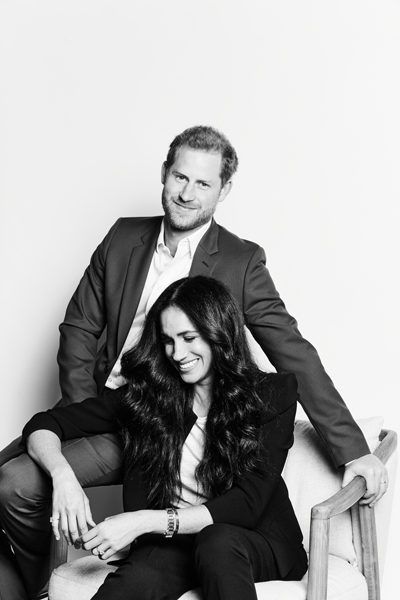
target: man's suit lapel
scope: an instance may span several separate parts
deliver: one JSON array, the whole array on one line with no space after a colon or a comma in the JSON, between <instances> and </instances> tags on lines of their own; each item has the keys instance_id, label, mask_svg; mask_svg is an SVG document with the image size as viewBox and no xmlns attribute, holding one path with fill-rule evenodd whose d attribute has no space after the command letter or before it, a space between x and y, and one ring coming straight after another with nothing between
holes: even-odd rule
<instances>
[{"instance_id":1,"label":"man's suit lapel","mask_svg":"<svg viewBox=\"0 0 400 600\"><path fill-rule=\"evenodd\" d=\"M129 261L119 314L118 332L117 339L117 355L118 355L125 341L137 310L141 295L144 287L159 233L161 224L162 217L156 218L149 229L134 239L132 243L132 250Z\"/></svg>"},{"instance_id":2,"label":"man's suit lapel","mask_svg":"<svg viewBox=\"0 0 400 600\"><path fill-rule=\"evenodd\" d=\"M134 238L131 243L132 247L120 306L116 354L117 357L126 339L139 303L151 262L161 224L162 216L154 219L148 230ZM213 219L210 227L199 243L194 256L189 276L203 275L212 277L214 268L218 258L218 226Z\"/></svg>"},{"instance_id":3,"label":"man's suit lapel","mask_svg":"<svg viewBox=\"0 0 400 600\"><path fill-rule=\"evenodd\" d=\"M189 276L192 277L200 275L212 277L215 266L219 257L218 252L219 254L218 239L219 235L218 226L214 220L212 220L211 226L200 241L194 255L192 264Z\"/></svg>"}]
</instances>

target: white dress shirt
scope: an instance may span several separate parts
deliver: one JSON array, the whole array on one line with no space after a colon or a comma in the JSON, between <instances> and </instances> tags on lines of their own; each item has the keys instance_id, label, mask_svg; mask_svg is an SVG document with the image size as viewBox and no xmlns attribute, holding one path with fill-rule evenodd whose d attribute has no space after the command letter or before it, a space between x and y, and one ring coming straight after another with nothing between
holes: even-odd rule
<instances>
[{"instance_id":1,"label":"white dress shirt","mask_svg":"<svg viewBox=\"0 0 400 600\"><path fill-rule=\"evenodd\" d=\"M208 498L201 485L197 480L195 474L196 468L203 458L205 445L205 431L207 416L203 417L198 417L187 437L183 445L180 468L181 492L179 499L176 504L176 508L184 508L195 505L203 504Z\"/></svg>"},{"instance_id":2,"label":"white dress shirt","mask_svg":"<svg viewBox=\"0 0 400 600\"><path fill-rule=\"evenodd\" d=\"M171 255L170 251L164 242L164 219L161 226L156 246L136 313L121 352L106 382L107 388L116 389L127 382L120 374L122 354L134 346L140 337L146 316L150 308L165 289L173 282L189 275L194 254L201 239L210 226L211 220L196 231L179 242L175 255Z\"/></svg>"}]
</instances>

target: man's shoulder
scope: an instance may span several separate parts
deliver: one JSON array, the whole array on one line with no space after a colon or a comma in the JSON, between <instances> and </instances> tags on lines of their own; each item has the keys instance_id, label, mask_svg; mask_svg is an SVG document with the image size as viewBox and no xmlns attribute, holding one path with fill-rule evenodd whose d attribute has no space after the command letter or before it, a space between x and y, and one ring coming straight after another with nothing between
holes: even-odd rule
<instances>
[{"instance_id":1,"label":"man's shoulder","mask_svg":"<svg viewBox=\"0 0 400 600\"><path fill-rule=\"evenodd\" d=\"M103 240L103 244L106 244L106 247L112 247L131 242L141 238L145 235L149 233L155 234L160 229L162 218L162 216L157 216L153 217L120 217L112 226Z\"/></svg>"},{"instance_id":2,"label":"man's shoulder","mask_svg":"<svg viewBox=\"0 0 400 600\"><path fill-rule=\"evenodd\" d=\"M148 231L161 226L162 216L149 216L147 217L121 217L115 222L114 226L119 234L127 234L132 235L132 233L141 234L145 233Z\"/></svg>"},{"instance_id":3,"label":"man's shoulder","mask_svg":"<svg viewBox=\"0 0 400 600\"><path fill-rule=\"evenodd\" d=\"M245 252L254 253L256 250L261 248L261 246L255 242L242 238L220 225L216 223L218 230L218 240L221 247L225 249L231 249L237 252Z\"/></svg>"}]
</instances>

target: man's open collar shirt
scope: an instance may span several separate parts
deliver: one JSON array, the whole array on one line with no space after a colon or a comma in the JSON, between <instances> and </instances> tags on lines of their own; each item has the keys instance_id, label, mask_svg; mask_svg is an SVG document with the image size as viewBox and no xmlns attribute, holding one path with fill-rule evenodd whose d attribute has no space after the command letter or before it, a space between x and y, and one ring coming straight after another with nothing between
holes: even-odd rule
<instances>
[{"instance_id":1,"label":"man's open collar shirt","mask_svg":"<svg viewBox=\"0 0 400 600\"><path fill-rule=\"evenodd\" d=\"M209 228L211 224L211 220L197 230L181 240L178 244L174 257L165 243L165 228L163 219L150 266L136 313L133 317L132 324L120 354L106 382L107 388L116 389L127 382L120 374L122 354L134 346L140 338L146 316L151 307L161 294L171 283L189 275L194 255L201 239Z\"/></svg>"}]
</instances>

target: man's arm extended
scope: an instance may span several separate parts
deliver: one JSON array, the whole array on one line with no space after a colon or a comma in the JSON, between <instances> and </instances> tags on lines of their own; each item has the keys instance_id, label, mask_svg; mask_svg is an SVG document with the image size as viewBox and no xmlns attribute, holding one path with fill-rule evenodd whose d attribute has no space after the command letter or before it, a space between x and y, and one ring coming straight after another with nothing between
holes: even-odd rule
<instances>
[{"instance_id":1,"label":"man's arm extended","mask_svg":"<svg viewBox=\"0 0 400 600\"><path fill-rule=\"evenodd\" d=\"M363 435L343 400L325 371L315 348L301 336L294 318L289 315L276 289L265 264L265 254L262 248L257 246L248 265L244 290L244 309L246 324L274 367L279 371L293 372L298 379L300 401L314 427L324 442L336 467L340 467L346 465L344 482L348 483L355 475L361 475L366 478L367 488L364 502L375 503L387 488L387 474L386 469L379 459L371 454Z\"/></svg>"}]
</instances>

